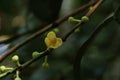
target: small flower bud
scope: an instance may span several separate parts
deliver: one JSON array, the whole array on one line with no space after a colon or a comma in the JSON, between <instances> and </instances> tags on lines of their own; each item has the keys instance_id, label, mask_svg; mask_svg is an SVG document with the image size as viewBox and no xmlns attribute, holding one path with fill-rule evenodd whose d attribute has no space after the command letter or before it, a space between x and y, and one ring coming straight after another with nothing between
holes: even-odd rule
<instances>
[{"instance_id":1,"label":"small flower bud","mask_svg":"<svg viewBox=\"0 0 120 80\"><path fill-rule=\"evenodd\" d=\"M0 66L0 71L4 72L6 69L6 67L4 66Z\"/></svg>"},{"instance_id":2,"label":"small flower bud","mask_svg":"<svg viewBox=\"0 0 120 80\"><path fill-rule=\"evenodd\" d=\"M21 66L21 64L20 64L18 55L14 55L12 58L12 60L18 65L16 66Z\"/></svg>"},{"instance_id":3,"label":"small flower bud","mask_svg":"<svg viewBox=\"0 0 120 80\"><path fill-rule=\"evenodd\" d=\"M12 67L0 66L0 70L1 72L5 72L13 70L13 68Z\"/></svg>"},{"instance_id":4,"label":"small flower bud","mask_svg":"<svg viewBox=\"0 0 120 80\"><path fill-rule=\"evenodd\" d=\"M45 61L42 65L43 68L45 69L49 67L49 64L46 62Z\"/></svg>"},{"instance_id":5,"label":"small flower bud","mask_svg":"<svg viewBox=\"0 0 120 80\"><path fill-rule=\"evenodd\" d=\"M92 10L93 8L93 6L89 6L91 7L88 9Z\"/></svg>"},{"instance_id":6,"label":"small flower bud","mask_svg":"<svg viewBox=\"0 0 120 80\"><path fill-rule=\"evenodd\" d=\"M79 26L77 29L76 28L74 32L80 32L80 28Z\"/></svg>"},{"instance_id":7,"label":"small flower bud","mask_svg":"<svg viewBox=\"0 0 120 80\"><path fill-rule=\"evenodd\" d=\"M54 32L59 33L59 29L57 28L53 29Z\"/></svg>"},{"instance_id":8,"label":"small flower bud","mask_svg":"<svg viewBox=\"0 0 120 80\"><path fill-rule=\"evenodd\" d=\"M89 20L90 19L86 16L84 16L81 18L82 22L88 22Z\"/></svg>"},{"instance_id":9,"label":"small flower bud","mask_svg":"<svg viewBox=\"0 0 120 80\"><path fill-rule=\"evenodd\" d=\"M73 17L69 17L68 20L70 23L77 22L81 22L81 20L77 19L76 19Z\"/></svg>"},{"instance_id":10,"label":"small flower bud","mask_svg":"<svg viewBox=\"0 0 120 80\"><path fill-rule=\"evenodd\" d=\"M20 77L16 77L14 80L22 80Z\"/></svg>"},{"instance_id":11,"label":"small flower bud","mask_svg":"<svg viewBox=\"0 0 120 80\"><path fill-rule=\"evenodd\" d=\"M16 74L16 78L13 80L22 80L19 76L19 71L17 69Z\"/></svg>"},{"instance_id":12,"label":"small flower bud","mask_svg":"<svg viewBox=\"0 0 120 80\"><path fill-rule=\"evenodd\" d=\"M18 55L14 55L12 58L12 59L14 62L18 62L19 60L19 59Z\"/></svg>"},{"instance_id":13,"label":"small flower bud","mask_svg":"<svg viewBox=\"0 0 120 80\"><path fill-rule=\"evenodd\" d=\"M38 53L40 52L33 52L32 57L35 58L41 55L42 54L44 53L42 52Z\"/></svg>"}]
</instances>

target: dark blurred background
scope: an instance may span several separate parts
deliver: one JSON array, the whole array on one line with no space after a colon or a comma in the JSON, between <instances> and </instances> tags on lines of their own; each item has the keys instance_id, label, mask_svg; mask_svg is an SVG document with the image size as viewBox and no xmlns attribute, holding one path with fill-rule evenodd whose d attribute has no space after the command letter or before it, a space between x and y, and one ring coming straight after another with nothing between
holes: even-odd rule
<instances>
[{"instance_id":1,"label":"dark blurred background","mask_svg":"<svg viewBox=\"0 0 120 80\"><path fill-rule=\"evenodd\" d=\"M5 40L17 34L20 34L40 27L40 25L45 25L50 23L56 20L56 19L66 15L72 12L76 9L90 1L91 0L0 0L0 41ZM40 60L39 60L23 70L20 75L20 77L24 80L75 80L73 74L73 68L74 58L79 48L88 37L89 35L101 21L111 13L115 11L115 9L120 5L119 0L105 0L102 4L95 12L91 17L90 15L90 21L82 26L80 30L80 32L76 32L72 34L62 46L57 49L53 51L53 54L49 55L48 63L50 65L48 69L44 69L40 66L43 62L44 58ZM116 21L112 21L100 32L92 43L87 50L82 60L81 69L81 80L120 80L120 55L119 57L120 49L120 26ZM23 63L27 61L32 58L31 54L35 51L36 51L40 52L46 49L46 47L44 43L44 39L46 35L42 35L33 40L22 47L13 54L18 54L20 57L20 62ZM0 55L2 54L10 48L22 41L33 33L29 33L29 34L24 36L19 39L8 44L4 43L0 44ZM65 35L73 26L73 24L72 24L67 21L58 27L59 31L58 35ZM13 62L11 60L11 56L4 61L0 65L15 66ZM10 75L1 80L13 80L13 75ZM86 11L84 13L80 13L74 17L79 18L84 15Z\"/></svg>"}]
</instances>

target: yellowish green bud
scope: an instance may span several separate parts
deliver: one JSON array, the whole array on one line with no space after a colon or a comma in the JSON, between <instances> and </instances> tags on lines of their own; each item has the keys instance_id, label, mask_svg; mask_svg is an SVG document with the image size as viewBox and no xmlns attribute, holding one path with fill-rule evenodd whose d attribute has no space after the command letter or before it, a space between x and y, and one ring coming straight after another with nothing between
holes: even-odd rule
<instances>
[{"instance_id":1,"label":"yellowish green bud","mask_svg":"<svg viewBox=\"0 0 120 80\"><path fill-rule=\"evenodd\" d=\"M19 61L19 56L18 55L14 55L12 58L12 60L18 65L16 66L21 66L20 62Z\"/></svg>"},{"instance_id":2,"label":"yellowish green bud","mask_svg":"<svg viewBox=\"0 0 120 80\"><path fill-rule=\"evenodd\" d=\"M42 52L38 53L40 52L33 52L32 57L35 58L41 55L42 54L44 53Z\"/></svg>"},{"instance_id":3,"label":"yellowish green bud","mask_svg":"<svg viewBox=\"0 0 120 80\"><path fill-rule=\"evenodd\" d=\"M58 28L54 28L53 30L54 32L59 33L59 29Z\"/></svg>"},{"instance_id":4,"label":"yellowish green bud","mask_svg":"<svg viewBox=\"0 0 120 80\"><path fill-rule=\"evenodd\" d=\"M75 32L80 32L80 28L79 26L76 30L75 28Z\"/></svg>"},{"instance_id":5,"label":"yellowish green bud","mask_svg":"<svg viewBox=\"0 0 120 80\"><path fill-rule=\"evenodd\" d=\"M12 67L0 66L0 70L1 72L5 72L13 70L13 68Z\"/></svg>"},{"instance_id":6,"label":"yellowish green bud","mask_svg":"<svg viewBox=\"0 0 120 80\"><path fill-rule=\"evenodd\" d=\"M20 77L16 77L14 80L22 80Z\"/></svg>"},{"instance_id":7,"label":"yellowish green bud","mask_svg":"<svg viewBox=\"0 0 120 80\"><path fill-rule=\"evenodd\" d=\"M49 64L46 62L45 61L42 65L43 68L45 69L49 67Z\"/></svg>"},{"instance_id":8,"label":"yellowish green bud","mask_svg":"<svg viewBox=\"0 0 120 80\"><path fill-rule=\"evenodd\" d=\"M19 60L19 59L18 55L14 55L12 58L12 59L14 62L18 62Z\"/></svg>"},{"instance_id":9,"label":"yellowish green bud","mask_svg":"<svg viewBox=\"0 0 120 80\"><path fill-rule=\"evenodd\" d=\"M70 23L77 22L81 22L81 20L77 19L76 19L73 17L69 17L68 20Z\"/></svg>"},{"instance_id":10,"label":"yellowish green bud","mask_svg":"<svg viewBox=\"0 0 120 80\"><path fill-rule=\"evenodd\" d=\"M81 18L82 22L88 22L89 20L90 19L86 16L84 16Z\"/></svg>"},{"instance_id":11,"label":"yellowish green bud","mask_svg":"<svg viewBox=\"0 0 120 80\"><path fill-rule=\"evenodd\" d=\"M19 76L19 71L16 71L16 78L13 80L22 80Z\"/></svg>"},{"instance_id":12,"label":"yellowish green bud","mask_svg":"<svg viewBox=\"0 0 120 80\"><path fill-rule=\"evenodd\" d=\"M91 7L88 9L92 10L93 8L93 6L89 6Z\"/></svg>"},{"instance_id":13,"label":"yellowish green bud","mask_svg":"<svg viewBox=\"0 0 120 80\"><path fill-rule=\"evenodd\" d=\"M0 71L4 72L6 69L6 67L4 66L0 66Z\"/></svg>"}]
</instances>

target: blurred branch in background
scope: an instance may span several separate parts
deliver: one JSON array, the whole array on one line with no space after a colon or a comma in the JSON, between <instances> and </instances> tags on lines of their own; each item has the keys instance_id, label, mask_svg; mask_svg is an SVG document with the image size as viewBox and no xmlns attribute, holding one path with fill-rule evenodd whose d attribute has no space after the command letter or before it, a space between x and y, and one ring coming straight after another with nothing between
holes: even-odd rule
<instances>
[{"instance_id":1,"label":"blurred branch in background","mask_svg":"<svg viewBox=\"0 0 120 80\"><path fill-rule=\"evenodd\" d=\"M37 31L43 27L41 26L45 26L43 25L42 25L36 29L32 30L30 30L26 32L20 33L22 34L14 35L14 36L10 38L5 40L1 40L0 43L0 44L4 43L7 44L12 42L26 35L27 34L33 33Z\"/></svg>"}]
</instances>

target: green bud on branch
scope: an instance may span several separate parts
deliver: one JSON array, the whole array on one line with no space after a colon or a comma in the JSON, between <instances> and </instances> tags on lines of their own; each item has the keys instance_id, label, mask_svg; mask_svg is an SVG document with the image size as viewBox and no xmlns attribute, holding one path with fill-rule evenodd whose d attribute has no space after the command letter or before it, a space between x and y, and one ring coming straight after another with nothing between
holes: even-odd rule
<instances>
[{"instance_id":1,"label":"green bud on branch","mask_svg":"<svg viewBox=\"0 0 120 80\"><path fill-rule=\"evenodd\" d=\"M12 58L13 61L19 66L21 66L21 64L20 64L18 55L14 55Z\"/></svg>"},{"instance_id":2,"label":"green bud on branch","mask_svg":"<svg viewBox=\"0 0 120 80\"><path fill-rule=\"evenodd\" d=\"M58 28L54 28L53 30L55 33L59 33L59 29Z\"/></svg>"},{"instance_id":3,"label":"green bud on branch","mask_svg":"<svg viewBox=\"0 0 120 80\"><path fill-rule=\"evenodd\" d=\"M19 77L17 77L13 80L21 80L21 78Z\"/></svg>"},{"instance_id":4,"label":"green bud on branch","mask_svg":"<svg viewBox=\"0 0 120 80\"><path fill-rule=\"evenodd\" d=\"M0 71L4 72L6 69L6 67L4 66L0 66Z\"/></svg>"},{"instance_id":5,"label":"green bud on branch","mask_svg":"<svg viewBox=\"0 0 120 80\"><path fill-rule=\"evenodd\" d=\"M45 69L49 67L49 65L47 61L48 61L48 56L45 56L44 63L42 65L43 68Z\"/></svg>"},{"instance_id":6,"label":"green bud on branch","mask_svg":"<svg viewBox=\"0 0 120 80\"><path fill-rule=\"evenodd\" d=\"M77 29L76 28L74 32L80 32L80 28L79 26Z\"/></svg>"},{"instance_id":7,"label":"green bud on branch","mask_svg":"<svg viewBox=\"0 0 120 80\"><path fill-rule=\"evenodd\" d=\"M8 72L12 70L13 70L13 68L4 66L0 66L0 71L3 72Z\"/></svg>"},{"instance_id":8,"label":"green bud on branch","mask_svg":"<svg viewBox=\"0 0 120 80\"><path fill-rule=\"evenodd\" d=\"M14 55L12 58L13 61L15 62L19 61L19 59L18 55Z\"/></svg>"},{"instance_id":9,"label":"green bud on branch","mask_svg":"<svg viewBox=\"0 0 120 80\"><path fill-rule=\"evenodd\" d=\"M42 52L38 53L40 52L33 52L32 57L35 58L41 55L42 54L44 53Z\"/></svg>"},{"instance_id":10,"label":"green bud on branch","mask_svg":"<svg viewBox=\"0 0 120 80\"><path fill-rule=\"evenodd\" d=\"M68 20L70 23L77 22L81 22L81 20L77 19L76 19L73 17L69 17Z\"/></svg>"},{"instance_id":11,"label":"green bud on branch","mask_svg":"<svg viewBox=\"0 0 120 80\"><path fill-rule=\"evenodd\" d=\"M22 80L19 76L19 71L16 71L16 78L13 80Z\"/></svg>"},{"instance_id":12,"label":"green bud on branch","mask_svg":"<svg viewBox=\"0 0 120 80\"><path fill-rule=\"evenodd\" d=\"M45 69L49 67L49 64L46 62L45 61L42 65L43 68Z\"/></svg>"},{"instance_id":13,"label":"green bud on branch","mask_svg":"<svg viewBox=\"0 0 120 80\"><path fill-rule=\"evenodd\" d=\"M88 22L89 20L90 19L86 16L83 16L81 19L82 22Z\"/></svg>"}]
</instances>

